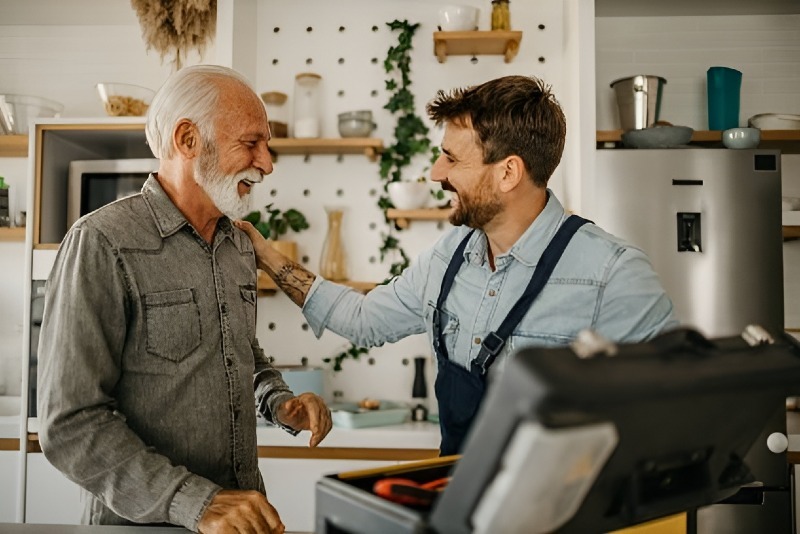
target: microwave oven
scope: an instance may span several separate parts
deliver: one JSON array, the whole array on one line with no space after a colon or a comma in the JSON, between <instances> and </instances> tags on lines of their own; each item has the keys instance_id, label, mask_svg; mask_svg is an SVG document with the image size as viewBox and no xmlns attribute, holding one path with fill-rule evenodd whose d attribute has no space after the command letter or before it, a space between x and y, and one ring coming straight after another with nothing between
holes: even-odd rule
<instances>
[{"instance_id":1,"label":"microwave oven","mask_svg":"<svg viewBox=\"0 0 800 534\"><path fill-rule=\"evenodd\" d=\"M67 228L69 228L81 217L111 202L139 192L149 175L158 171L159 159L99 159L97 160L75 160L70 162L69 167L67 201Z\"/></svg>"}]
</instances>

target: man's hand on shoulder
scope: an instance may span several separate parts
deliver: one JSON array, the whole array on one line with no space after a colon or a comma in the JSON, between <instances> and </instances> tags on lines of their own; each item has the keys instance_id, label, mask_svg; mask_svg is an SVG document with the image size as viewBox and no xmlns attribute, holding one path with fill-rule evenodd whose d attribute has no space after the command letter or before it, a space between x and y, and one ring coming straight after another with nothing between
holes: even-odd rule
<instances>
[{"instance_id":1,"label":"man's hand on shoulder","mask_svg":"<svg viewBox=\"0 0 800 534\"><path fill-rule=\"evenodd\" d=\"M307 392L292 398L282 404L278 410L277 417L280 422L296 430L310 430L312 434L309 444L310 447L316 447L326 436L332 428L331 414L323 399L315 394Z\"/></svg>"},{"instance_id":2,"label":"man's hand on shoulder","mask_svg":"<svg viewBox=\"0 0 800 534\"><path fill-rule=\"evenodd\" d=\"M285 528L275 508L269 503L264 495L256 491L238 490L223 490L216 494L207 508L198 525L198 529L201 534L222 534L230 532L235 532L243 534L284 534Z\"/></svg>"}]
</instances>

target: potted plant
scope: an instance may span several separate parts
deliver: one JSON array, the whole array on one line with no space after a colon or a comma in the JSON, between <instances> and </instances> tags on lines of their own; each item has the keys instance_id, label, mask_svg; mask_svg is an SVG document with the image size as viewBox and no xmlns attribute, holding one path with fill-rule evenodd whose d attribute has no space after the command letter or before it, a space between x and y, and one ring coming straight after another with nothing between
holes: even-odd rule
<instances>
[{"instance_id":1,"label":"potted plant","mask_svg":"<svg viewBox=\"0 0 800 534\"><path fill-rule=\"evenodd\" d=\"M309 228L306 217L299 211L293 208L282 210L275 208L271 202L265 208L266 218L262 217L262 211L253 211L242 219L250 222L260 234L270 241L272 246L279 252L293 261L297 261L297 243L291 240L279 239L290 231L297 233ZM267 274L259 270L258 289L263 290L274 290L278 288Z\"/></svg>"}]
</instances>

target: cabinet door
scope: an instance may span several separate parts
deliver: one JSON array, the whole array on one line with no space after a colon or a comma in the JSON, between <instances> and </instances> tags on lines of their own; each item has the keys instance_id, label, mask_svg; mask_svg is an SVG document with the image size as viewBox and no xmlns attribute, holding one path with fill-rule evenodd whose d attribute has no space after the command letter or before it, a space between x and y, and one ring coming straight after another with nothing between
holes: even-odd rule
<instances>
[{"instance_id":1,"label":"cabinet door","mask_svg":"<svg viewBox=\"0 0 800 534\"><path fill-rule=\"evenodd\" d=\"M12 523L16 521L18 481L18 469L20 454L18 451L0 451L0 523Z\"/></svg>"},{"instance_id":2,"label":"cabinet door","mask_svg":"<svg viewBox=\"0 0 800 534\"><path fill-rule=\"evenodd\" d=\"M314 532L315 510L315 486L317 481L325 475L352 470L393 465L399 463L395 461L346 460L280 459L274 458L261 458L258 463L265 483L268 499L277 510L285 526L287 531Z\"/></svg>"},{"instance_id":3,"label":"cabinet door","mask_svg":"<svg viewBox=\"0 0 800 534\"><path fill-rule=\"evenodd\" d=\"M26 523L53 524L80 524L83 507L80 494L80 488L69 480L48 462L42 453L32 453L28 455L26 502Z\"/></svg>"}]
</instances>

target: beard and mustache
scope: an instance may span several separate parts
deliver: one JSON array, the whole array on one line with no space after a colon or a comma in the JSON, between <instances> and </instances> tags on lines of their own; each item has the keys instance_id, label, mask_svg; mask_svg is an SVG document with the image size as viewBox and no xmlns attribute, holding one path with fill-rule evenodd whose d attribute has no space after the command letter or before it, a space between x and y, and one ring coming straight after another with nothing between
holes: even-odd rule
<instances>
[{"instance_id":1,"label":"beard and mustache","mask_svg":"<svg viewBox=\"0 0 800 534\"><path fill-rule=\"evenodd\" d=\"M249 191L243 195L239 196L238 183L245 180L251 186L262 181L264 177L257 169L253 168L233 174L226 174L221 171L219 165L219 158L213 143L205 143L204 149L195 164L195 180L210 198L220 212L232 219L239 219L250 213L251 196Z\"/></svg>"},{"instance_id":2,"label":"beard and mustache","mask_svg":"<svg viewBox=\"0 0 800 534\"><path fill-rule=\"evenodd\" d=\"M478 180L478 186L472 191L457 191L448 180L443 181L441 186L443 190L449 191L455 194L455 205L448 222L455 226L466 226L471 228L480 229L484 228L496 215L502 211L503 207L499 194L492 189L491 179L485 175Z\"/></svg>"}]
</instances>

